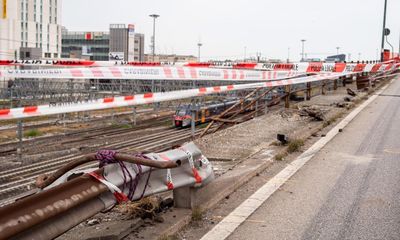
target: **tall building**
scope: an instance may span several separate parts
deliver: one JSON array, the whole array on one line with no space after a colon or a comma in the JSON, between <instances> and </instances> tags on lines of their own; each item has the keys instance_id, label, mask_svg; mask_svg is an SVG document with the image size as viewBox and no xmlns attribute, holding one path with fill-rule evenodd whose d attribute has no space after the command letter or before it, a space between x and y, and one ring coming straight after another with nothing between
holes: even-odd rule
<instances>
[{"instance_id":1,"label":"tall building","mask_svg":"<svg viewBox=\"0 0 400 240\"><path fill-rule=\"evenodd\" d=\"M135 29L133 24L128 24L128 27L124 24L110 24L110 58L114 58L116 56L120 56L117 58L122 58L122 54L125 61L144 61L144 35L135 33Z\"/></svg>"},{"instance_id":2,"label":"tall building","mask_svg":"<svg viewBox=\"0 0 400 240\"><path fill-rule=\"evenodd\" d=\"M71 32L64 29L62 33L62 58L70 58L91 60L98 61L109 61L109 54L110 36L108 32Z\"/></svg>"},{"instance_id":3,"label":"tall building","mask_svg":"<svg viewBox=\"0 0 400 240\"><path fill-rule=\"evenodd\" d=\"M61 10L62 0L0 0L0 59L27 59L50 58L59 58L61 54Z\"/></svg>"},{"instance_id":4,"label":"tall building","mask_svg":"<svg viewBox=\"0 0 400 240\"><path fill-rule=\"evenodd\" d=\"M62 35L62 58L74 58L100 61L115 60L131 61L144 62L144 35L142 34L135 33L133 24L129 24L127 28L125 24L110 24L110 32L71 32L64 29Z\"/></svg>"}]
</instances>

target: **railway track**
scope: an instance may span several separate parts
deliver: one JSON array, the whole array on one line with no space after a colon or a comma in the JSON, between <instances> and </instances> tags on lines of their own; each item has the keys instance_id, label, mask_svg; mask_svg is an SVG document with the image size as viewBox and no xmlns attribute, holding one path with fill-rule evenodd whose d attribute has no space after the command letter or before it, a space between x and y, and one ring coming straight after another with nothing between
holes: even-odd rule
<instances>
[{"instance_id":1,"label":"railway track","mask_svg":"<svg viewBox=\"0 0 400 240\"><path fill-rule=\"evenodd\" d=\"M122 128L117 126L113 126L99 127L83 130L76 131L59 135L48 136L34 139L31 139L23 141L23 150L31 148L34 144L35 148L41 148L42 145L47 146L49 142L53 142L59 145L63 145L70 144L87 141L89 139L94 139L100 136L109 137L136 131L140 129L148 128L153 127L158 125L162 125L170 122L171 116L163 116L152 120L147 123L142 123L138 125L131 128ZM11 142L9 143L0 144L0 157L11 156L9 155L17 154L18 142Z\"/></svg>"}]
</instances>

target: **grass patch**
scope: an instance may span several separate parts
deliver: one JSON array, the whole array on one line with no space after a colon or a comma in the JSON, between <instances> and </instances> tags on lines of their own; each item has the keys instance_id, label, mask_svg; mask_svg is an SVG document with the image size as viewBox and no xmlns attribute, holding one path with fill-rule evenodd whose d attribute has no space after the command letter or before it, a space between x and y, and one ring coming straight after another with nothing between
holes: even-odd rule
<instances>
[{"instance_id":1,"label":"grass patch","mask_svg":"<svg viewBox=\"0 0 400 240\"><path fill-rule=\"evenodd\" d=\"M200 208L198 207L196 207L192 209L192 218L191 216L192 221L201 221L203 217L203 214Z\"/></svg>"},{"instance_id":2,"label":"grass patch","mask_svg":"<svg viewBox=\"0 0 400 240\"><path fill-rule=\"evenodd\" d=\"M276 155L275 156L275 160L278 161L283 161L284 159L288 154L287 152L283 152L285 153L280 153Z\"/></svg>"},{"instance_id":3,"label":"grass patch","mask_svg":"<svg viewBox=\"0 0 400 240\"><path fill-rule=\"evenodd\" d=\"M323 128L327 127L337 121L337 120L343 116L343 115L342 111L341 113L338 113L326 121L324 121L323 126Z\"/></svg>"},{"instance_id":4,"label":"grass patch","mask_svg":"<svg viewBox=\"0 0 400 240\"><path fill-rule=\"evenodd\" d=\"M304 144L304 140L300 139L293 139L295 140L291 140L288 145L287 152L290 153L296 152L300 150L300 149Z\"/></svg>"},{"instance_id":5,"label":"grass patch","mask_svg":"<svg viewBox=\"0 0 400 240\"><path fill-rule=\"evenodd\" d=\"M130 124L124 123L126 124L116 123L112 123L112 127L115 128L130 129L132 128L132 125Z\"/></svg>"},{"instance_id":6,"label":"grass patch","mask_svg":"<svg viewBox=\"0 0 400 240\"><path fill-rule=\"evenodd\" d=\"M37 129L33 129L26 131L24 134L25 137L37 137L42 135L42 133Z\"/></svg>"},{"instance_id":7,"label":"grass patch","mask_svg":"<svg viewBox=\"0 0 400 240\"><path fill-rule=\"evenodd\" d=\"M278 141L275 141L271 143L270 146L282 146L282 143Z\"/></svg>"},{"instance_id":8,"label":"grass patch","mask_svg":"<svg viewBox=\"0 0 400 240\"><path fill-rule=\"evenodd\" d=\"M178 240L179 238L175 235L164 235L162 236L161 236L157 239L162 240Z\"/></svg>"}]
</instances>

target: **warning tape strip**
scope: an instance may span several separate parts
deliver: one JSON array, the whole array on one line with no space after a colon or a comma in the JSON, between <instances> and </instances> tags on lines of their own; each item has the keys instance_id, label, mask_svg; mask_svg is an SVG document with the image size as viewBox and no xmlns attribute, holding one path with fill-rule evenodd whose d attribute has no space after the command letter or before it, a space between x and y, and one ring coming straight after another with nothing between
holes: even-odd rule
<instances>
[{"instance_id":1,"label":"warning tape strip","mask_svg":"<svg viewBox=\"0 0 400 240\"><path fill-rule=\"evenodd\" d=\"M271 71L248 70L232 69L200 68L180 67L110 67L86 68L43 69L36 69L20 70L16 69L0 70L0 77L9 78L24 78L69 79L116 79L139 80L191 80L234 81L263 81L283 79L300 76L306 73L319 74L342 73L347 73L351 74L364 72L375 73L384 72L396 68L399 64L394 63L386 64L364 64L348 65L339 63L332 65L325 65L321 63L311 63L307 65L284 64L267 66Z\"/></svg>"},{"instance_id":2,"label":"warning tape strip","mask_svg":"<svg viewBox=\"0 0 400 240\"><path fill-rule=\"evenodd\" d=\"M180 63L158 62L155 63L151 62L136 62L114 61L99 61L77 60L0 60L0 66L30 66L73 67L112 67L125 66L148 67L189 67L202 68L237 69L257 70L280 71L291 71L307 73L311 73L334 72L338 73L351 72L378 72L382 66L387 66L391 64L396 64L396 62L391 60L389 64L381 63L362 62L360 63L324 63L320 62L300 63L253 63L219 62L193 63Z\"/></svg>"},{"instance_id":3,"label":"warning tape strip","mask_svg":"<svg viewBox=\"0 0 400 240\"><path fill-rule=\"evenodd\" d=\"M76 68L54 69L40 69L18 70L14 69L0 70L0 76L6 78L23 78L34 79L38 78L53 79L112 79L147 80L191 80L234 81L263 81L283 79L304 75L304 73L289 71L284 72L280 71L265 71L247 70L225 69L200 68L178 67L100 67L98 68Z\"/></svg>"}]
</instances>

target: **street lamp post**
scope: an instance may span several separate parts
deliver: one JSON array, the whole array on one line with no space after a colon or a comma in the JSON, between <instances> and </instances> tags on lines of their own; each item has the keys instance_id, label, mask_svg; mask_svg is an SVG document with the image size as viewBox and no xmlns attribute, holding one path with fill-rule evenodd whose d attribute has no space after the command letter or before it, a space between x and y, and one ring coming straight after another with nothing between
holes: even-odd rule
<instances>
[{"instance_id":1,"label":"street lamp post","mask_svg":"<svg viewBox=\"0 0 400 240\"><path fill-rule=\"evenodd\" d=\"M384 40L385 36L386 22L386 18L387 4L387 0L385 0L384 7L383 25L382 34L381 51L381 61L384 61Z\"/></svg>"},{"instance_id":2,"label":"street lamp post","mask_svg":"<svg viewBox=\"0 0 400 240\"><path fill-rule=\"evenodd\" d=\"M336 47L337 51L337 55L339 55L339 51L340 47Z\"/></svg>"},{"instance_id":3,"label":"street lamp post","mask_svg":"<svg viewBox=\"0 0 400 240\"><path fill-rule=\"evenodd\" d=\"M152 15L148 15L153 18L153 37L152 41L153 39L152 50L152 59L154 63L155 55L156 39L155 36L155 27L156 19L161 16L157 14L150 14Z\"/></svg>"},{"instance_id":4,"label":"street lamp post","mask_svg":"<svg viewBox=\"0 0 400 240\"><path fill-rule=\"evenodd\" d=\"M200 61L201 57L201 48L203 44L200 42L196 45L198 45L198 62L201 62L201 59Z\"/></svg>"},{"instance_id":5,"label":"street lamp post","mask_svg":"<svg viewBox=\"0 0 400 240\"><path fill-rule=\"evenodd\" d=\"M304 48L305 50L304 45L306 41L307 40L303 39L301 40L302 44L302 61L304 61L305 54L304 50Z\"/></svg>"}]
</instances>

